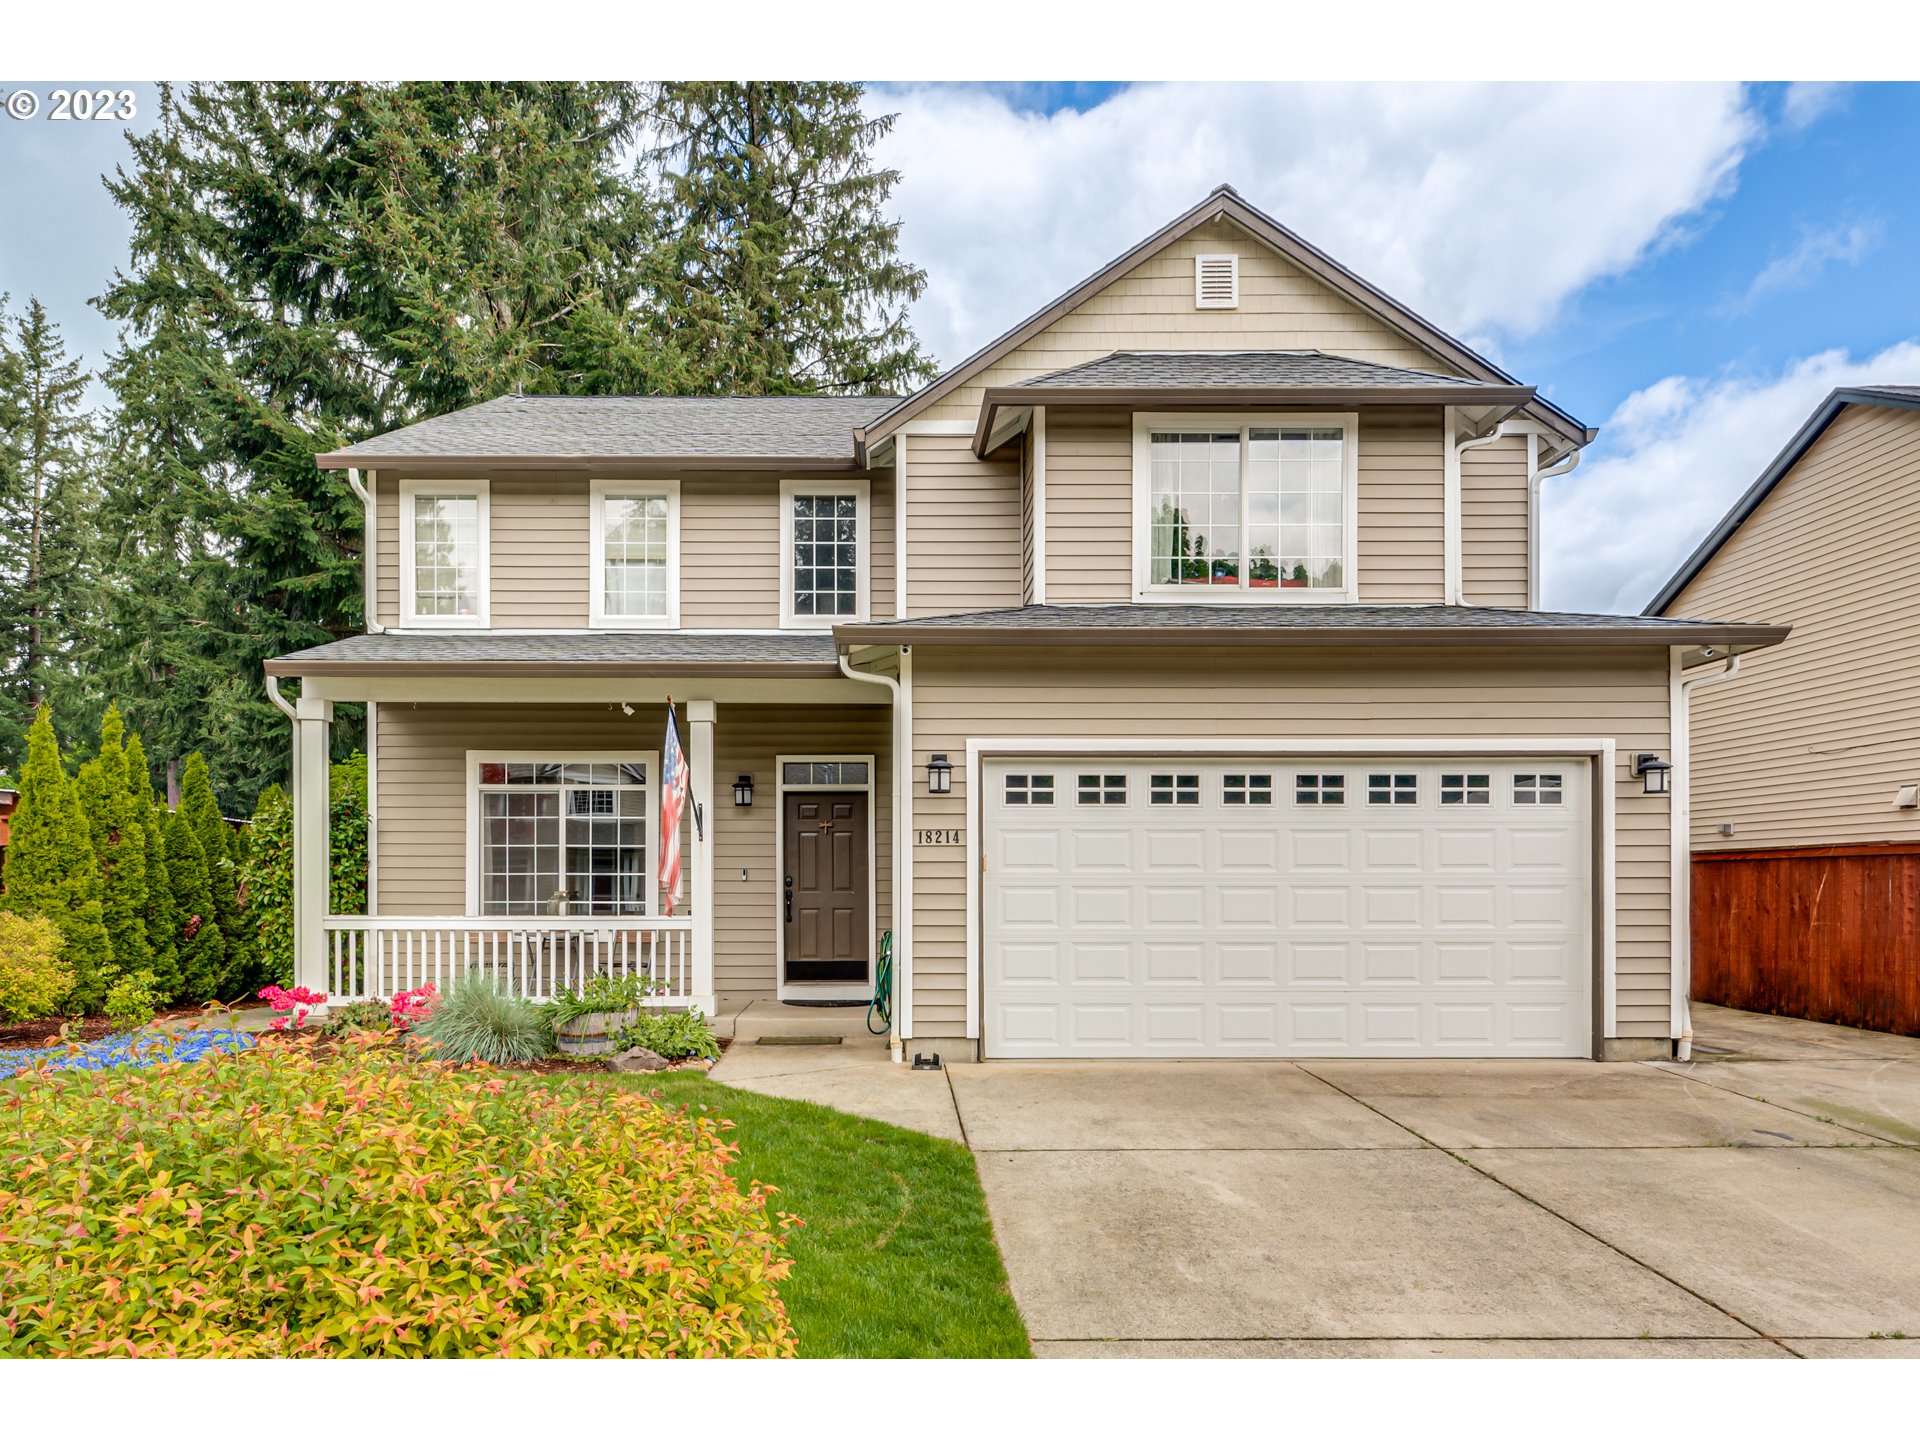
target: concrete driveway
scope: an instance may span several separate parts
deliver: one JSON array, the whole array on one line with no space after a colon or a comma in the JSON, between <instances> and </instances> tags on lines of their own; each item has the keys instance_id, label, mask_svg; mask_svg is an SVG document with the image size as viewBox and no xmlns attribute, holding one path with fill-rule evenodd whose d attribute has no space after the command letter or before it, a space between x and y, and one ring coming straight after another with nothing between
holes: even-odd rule
<instances>
[{"instance_id":1,"label":"concrete driveway","mask_svg":"<svg viewBox=\"0 0 1920 1440\"><path fill-rule=\"evenodd\" d=\"M963 1136L975 1152L1015 1294L1041 1355L1640 1355L1771 1356L1920 1355L1920 1292L1920 1042L1700 1007L1696 1062L1599 1066L1583 1062L1351 1062L957 1066L947 1073Z\"/></svg>"}]
</instances>

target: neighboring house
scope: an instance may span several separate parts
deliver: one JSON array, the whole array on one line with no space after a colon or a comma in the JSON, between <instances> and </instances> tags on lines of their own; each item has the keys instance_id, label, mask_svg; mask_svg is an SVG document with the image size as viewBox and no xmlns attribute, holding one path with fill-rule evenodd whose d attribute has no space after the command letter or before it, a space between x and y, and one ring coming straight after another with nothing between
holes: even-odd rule
<instances>
[{"instance_id":1,"label":"neighboring house","mask_svg":"<svg viewBox=\"0 0 1920 1440\"><path fill-rule=\"evenodd\" d=\"M1920 1035L1920 574L1920 387L1858 387L1834 391L1647 608L1647 615L1706 613L1792 624L1792 638L1779 648L1744 660L1737 685L1702 691L1693 703L1691 824L1695 997L1729 1005Z\"/></svg>"},{"instance_id":2,"label":"neighboring house","mask_svg":"<svg viewBox=\"0 0 1920 1440\"><path fill-rule=\"evenodd\" d=\"M649 966L672 1003L863 999L873 985L878 933L895 932L896 1037L947 1057L1668 1055L1683 1025L1669 882L1678 838L1662 784L1681 669L1781 640L1780 626L1537 612L1538 482L1570 465L1594 432L1223 188L910 398L501 398L320 457L364 492L370 633L270 662L270 677L301 681L296 718L298 976L337 995L384 992L475 967L538 995L594 966ZM372 759L373 918L325 916L325 759L331 705L366 702ZM656 888L659 758L668 696L681 715L701 824L681 825L690 891L669 918Z\"/></svg>"}]
</instances>

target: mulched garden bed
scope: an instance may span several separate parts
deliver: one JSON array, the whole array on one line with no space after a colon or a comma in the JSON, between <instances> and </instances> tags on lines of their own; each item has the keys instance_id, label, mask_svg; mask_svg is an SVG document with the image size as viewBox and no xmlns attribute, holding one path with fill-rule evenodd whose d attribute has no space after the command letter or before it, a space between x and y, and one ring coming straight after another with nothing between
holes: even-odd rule
<instances>
[{"instance_id":1,"label":"mulched garden bed","mask_svg":"<svg viewBox=\"0 0 1920 1440\"><path fill-rule=\"evenodd\" d=\"M102 1039L113 1032L114 1024L105 1018L96 1016L70 1021L63 1017L14 1022L0 1025L0 1049L17 1049L38 1048L57 1038L63 1025L73 1025L69 1039L87 1042ZM156 1021L196 1018L202 1014L202 1006L191 1005L158 1011Z\"/></svg>"}]
</instances>

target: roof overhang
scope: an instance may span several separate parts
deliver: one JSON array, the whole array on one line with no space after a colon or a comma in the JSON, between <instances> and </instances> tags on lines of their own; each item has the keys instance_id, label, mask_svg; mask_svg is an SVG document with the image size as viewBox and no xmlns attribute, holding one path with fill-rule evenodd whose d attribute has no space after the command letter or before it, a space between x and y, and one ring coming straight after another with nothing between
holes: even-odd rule
<instances>
[{"instance_id":1,"label":"roof overhang","mask_svg":"<svg viewBox=\"0 0 1920 1440\"><path fill-rule=\"evenodd\" d=\"M986 388L975 429L974 453L984 458L1024 430L1034 408L1096 407L1135 410L1207 410L1318 408L1354 409L1387 406L1455 406L1472 435L1486 434L1527 406L1536 396L1531 386L1465 383L1455 386L1187 386L1119 387L1018 385Z\"/></svg>"},{"instance_id":2,"label":"roof overhang","mask_svg":"<svg viewBox=\"0 0 1920 1440\"><path fill-rule=\"evenodd\" d=\"M784 473L848 472L861 468L852 453L839 457L806 456L616 455L595 456L481 455L402 455L380 456L331 452L314 457L316 466L323 470L400 470L423 474L470 474L475 471L576 472L603 475L704 472L770 471Z\"/></svg>"},{"instance_id":3,"label":"roof overhang","mask_svg":"<svg viewBox=\"0 0 1920 1440\"><path fill-rule=\"evenodd\" d=\"M841 674L837 664L798 662L763 662L528 660L311 659L289 656L266 661L265 673L276 678L414 676L428 677L611 678L685 676L715 678L784 678L807 679L838 678Z\"/></svg>"},{"instance_id":4,"label":"roof overhang","mask_svg":"<svg viewBox=\"0 0 1920 1440\"><path fill-rule=\"evenodd\" d=\"M1644 625L1492 628L1484 625L1358 626L1168 626L989 625L928 626L905 622L836 626L834 635L842 651L864 645L1118 647L1164 646L1173 640L1183 647L1230 648L1366 648L1407 647L1663 649L1676 646L1699 651L1703 660L1717 660L1782 643L1790 626L1683 621L1654 630Z\"/></svg>"}]
</instances>

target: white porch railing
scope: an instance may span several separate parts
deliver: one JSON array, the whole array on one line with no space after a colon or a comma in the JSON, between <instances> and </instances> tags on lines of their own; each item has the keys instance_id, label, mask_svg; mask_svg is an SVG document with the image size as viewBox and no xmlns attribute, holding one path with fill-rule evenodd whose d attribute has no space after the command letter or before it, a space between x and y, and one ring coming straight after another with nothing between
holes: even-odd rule
<instances>
[{"instance_id":1,"label":"white porch railing","mask_svg":"<svg viewBox=\"0 0 1920 1440\"><path fill-rule=\"evenodd\" d=\"M644 1003L658 1007L688 1006L696 999L692 917L393 917L329 916L323 921L328 943L328 994L334 1003L383 998L433 982L443 993L450 985L470 979L493 983L532 1000L549 1000L562 989L578 990L592 975L643 975L653 980L654 992Z\"/></svg>"}]
</instances>

